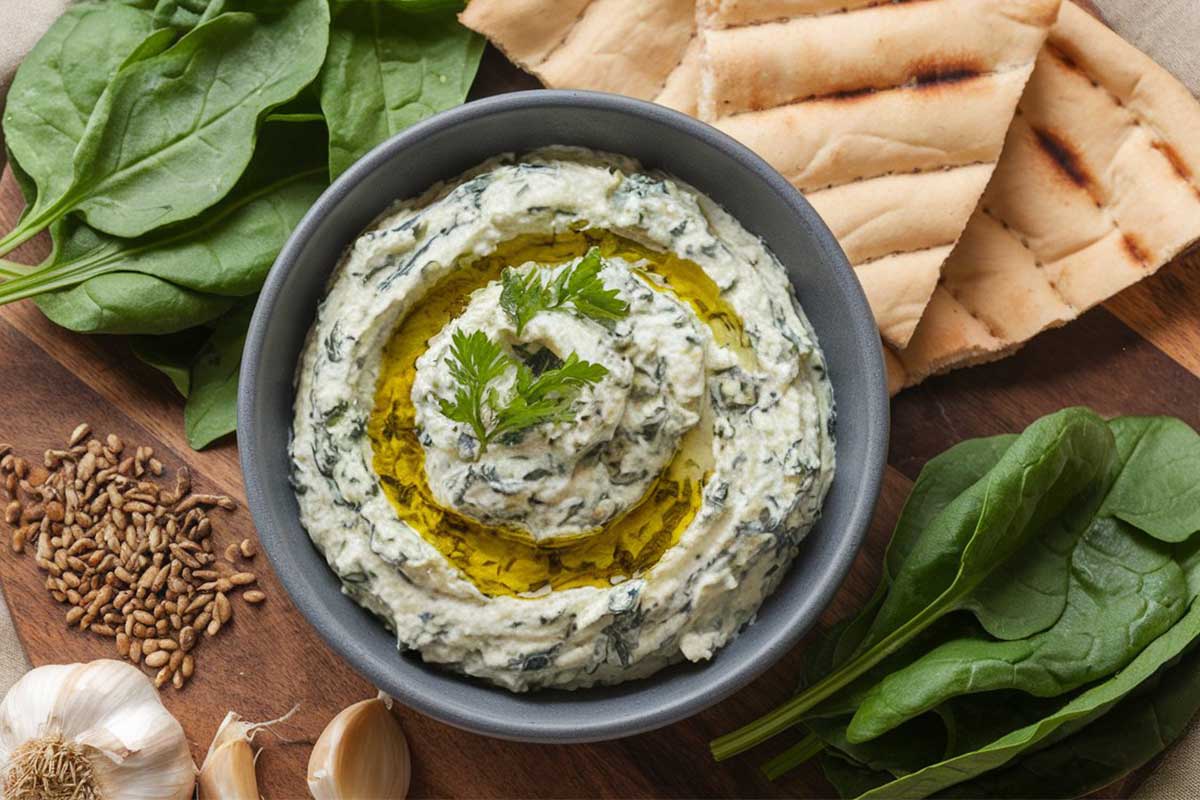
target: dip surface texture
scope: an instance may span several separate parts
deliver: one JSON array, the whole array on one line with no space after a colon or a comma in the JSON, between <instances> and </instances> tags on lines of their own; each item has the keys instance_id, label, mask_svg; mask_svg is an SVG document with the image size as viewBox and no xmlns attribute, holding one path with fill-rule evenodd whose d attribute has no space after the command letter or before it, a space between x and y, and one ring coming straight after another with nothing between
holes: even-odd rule
<instances>
[{"instance_id":1,"label":"dip surface texture","mask_svg":"<svg viewBox=\"0 0 1200 800\"><path fill-rule=\"evenodd\" d=\"M423 658L517 691L543 687L576 688L646 676L675 661L709 659L747 624L782 577L817 518L834 473L833 402L822 354L782 267L764 245L711 200L670 176L648 172L630 159L573 148L550 148L519 157L501 156L388 211L350 247L332 278L298 366L291 473L303 523L350 595L394 629L401 648L418 650Z\"/></svg>"}]
</instances>

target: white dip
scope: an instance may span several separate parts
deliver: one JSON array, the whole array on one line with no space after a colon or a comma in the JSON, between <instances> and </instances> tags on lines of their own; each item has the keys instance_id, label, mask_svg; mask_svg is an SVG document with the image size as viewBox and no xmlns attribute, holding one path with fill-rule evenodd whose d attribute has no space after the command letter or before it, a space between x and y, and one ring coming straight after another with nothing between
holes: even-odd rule
<instances>
[{"instance_id":1,"label":"white dip","mask_svg":"<svg viewBox=\"0 0 1200 800\"><path fill-rule=\"evenodd\" d=\"M503 156L388 212L356 241L335 271L298 368L291 474L304 525L350 594L395 629L401 648L516 691L548 686L573 688L643 677L674 661L708 659L747 624L782 577L819 512L834 471L833 404L822 356L781 265L761 243L718 206L686 185L621 157L556 147L521 157ZM456 346L471 337L494 346L495 370L473 396ZM588 266L619 313L561 300ZM505 290L524 279L546 288L543 307L519 323ZM590 372L547 400L536 392L577 368ZM476 408L470 423L453 408Z\"/></svg>"}]
</instances>

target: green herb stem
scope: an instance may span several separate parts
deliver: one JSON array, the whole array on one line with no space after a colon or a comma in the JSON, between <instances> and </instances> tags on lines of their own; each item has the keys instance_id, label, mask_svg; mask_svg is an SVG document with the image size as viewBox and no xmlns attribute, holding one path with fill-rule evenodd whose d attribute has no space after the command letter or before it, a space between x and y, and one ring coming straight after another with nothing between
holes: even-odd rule
<instances>
[{"instance_id":1,"label":"green herb stem","mask_svg":"<svg viewBox=\"0 0 1200 800\"><path fill-rule=\"evenodd\" d=\"M824 742L814 735L810 735L799 742L763 764L760 769L768 779L775 780L810 760L822 752L825 748Z\"/></svg>"},{"instance_id":2,"label":"green herb stem","mask_svg":"<svg viewBox=\"0 0 1200 800\"><path fill-rule=\"evenodd\" d=\"M116 270L107 268L102 260L97 264L94 260L86 259L74 264L51 265L37 270L16 275L10 280L0 284L0 305L6 304L56 290L70 287L102 274Z\"/></svg>"},{"instance_id":3,"label":"green herb stem","mask_svg":"<svg viewBox=\"0 0 1200 800\"><path fill-rule=\"evenodd\" d=\"M73 200L65 196L42 211L27 217L0 239L0 256L6 255L35 236L70 209Z\"/></svg>"},{"instance_id":4,"label":"green herb stem","mask_svg":"<svg viewBox=\"0 0 1200 800\"><path fill-rule=\"evenodd\" d=\"M273 113L266 116L265 122L295 123L310 122L322 122L326 119L323 114L315 112L290 112L286 113Z\"/></svg>"},{"instance_id":5,"label":"green herb stem","mask_svg":"<svg viewBox=\"0 0 1200 800\"><path fill-rule=\"evenodd\" d=\"M146 237L133 241L128 249L109 249L72 260L14 274L11 279L0 284L0 306L9 303L48 292L68 288L105 274L121 271L138 271L131 261L145 253L170 247L175 244L184 243L216 228L231 216L258 201L272 196L291 185L325 173L325 166L308 169L270 183L211 212L205 221L194 227L174 228L173 232ZM0 274L11 263L0 261Z\"/></svg>"},{"instance_id":6,"label":"green herb stem","mask_svg":"<svg viewBox=\"0 0 1200 800\"><path fill-rule=\"evenodd\" d=\"M30 266L2 259L0 259L0 278L11 279L19 279L27 276L32 268Z\"/></svg>"},{"instance_id":7,"label":"green herb stem","mask_svg":"<svg viewBox=\"0 0 1200 800\"><path fill-rule=\"evenodd\" d=\"M909 623L894 631L861 655L771 712L731 733L714 740L711 744L711 751L716 761L723 761L760 744L800 722L804 714L860 677L882 660L915 637L922 630L922 626Z\"/></svg>"}]
</instances>

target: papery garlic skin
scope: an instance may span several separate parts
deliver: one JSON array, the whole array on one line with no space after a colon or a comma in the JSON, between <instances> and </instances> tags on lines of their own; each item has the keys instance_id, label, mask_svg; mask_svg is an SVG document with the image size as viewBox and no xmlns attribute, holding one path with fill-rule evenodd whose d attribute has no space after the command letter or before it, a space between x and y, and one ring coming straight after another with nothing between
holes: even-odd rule
<instances>
[{"instance_id":1,"label":"papery garlic skin","mask_svg":"<svg viewBox=\"0 0 1200 800\"><path fill-rule=\"evenodd\" d=\"M14 754L29 741L61 739L64 743L82 745L93 771L96 791L107 800L183 800L192 797L196 771L182 727L164 707L151 681L131 664L112 660L98 660L86 664L52 665L31 670L11 688L0 706L0 784L6 781L15 766Z\"/></svg>"},{"instance_id":2,"label":"papery garlic skin","mask_svg":"<svg viewBox=\"0 0 1200 800\"><path fill-rule=\"evenodd\" d=\"M310 756L307 781L310 793L315 800L402 800L407 796L411 777L411 762L407 741L400 723L391 712L391 699L382 693L379 697L353 704L334 717L321 734Z\"/></svg>"}]
</instances>

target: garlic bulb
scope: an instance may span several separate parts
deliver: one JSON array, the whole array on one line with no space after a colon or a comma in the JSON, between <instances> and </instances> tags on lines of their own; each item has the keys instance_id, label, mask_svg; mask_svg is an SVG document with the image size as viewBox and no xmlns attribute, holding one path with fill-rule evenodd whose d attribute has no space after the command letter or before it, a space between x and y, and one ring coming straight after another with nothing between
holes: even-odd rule
<instances>
[{"instance_id":1,"label":"garlic bulb","mask_svg":"<svg viewBox=\"0 0 1200 800\"><path fill-rule=\"evenodd\" d=\"M411 765L407 741L399 722L391 712L391 698L381 693L378 697L351 705L334 717L322 733L313 749L308 766L308 784L311 795L317 800L403 800L407 795L411 774Z\"/></svg>"},{"instance_id":2,"label":"garlic bulb","mask_svg":"<svg viewBox=\"0 0 1200 800\"><path fill-rule=\"evenodd\" d=\"M11 688L0 706L0 773L5 800L61 799L159 800L192 798L196 772L182 727L162 704L152 682L133 665L113 660L100 660L82 664L44 666L28 672Z\"/></svg>"}]
</instances>

